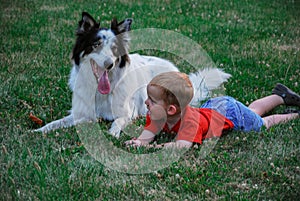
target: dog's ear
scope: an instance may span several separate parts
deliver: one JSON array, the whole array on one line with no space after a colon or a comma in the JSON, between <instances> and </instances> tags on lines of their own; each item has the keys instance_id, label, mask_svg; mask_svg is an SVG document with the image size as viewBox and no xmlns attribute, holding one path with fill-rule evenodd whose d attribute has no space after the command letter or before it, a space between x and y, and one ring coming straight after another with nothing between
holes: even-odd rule
<instances>
[{"instance_id":1,"label":"dog's ear","mask_svg":"<svg viewBox=\"0 0 300 201\"><path fill-rule=\"evenodd\" d=\"M118 34L123 33L129 31L130 31L132 22L133 20L130 18L128 18L119 23L118 23L116 18L114 18L111 22L111 30L115 32L115 34Z\"/></svg>"},{"instance_id":2,"label":"dog's ear","mask_svg":"<svg viewBox=\"0 0 300 201\"><path fill-rule=\"evenodd\" d=\"M82 12L82 17L81 21L79 21L77 32L77 34L81 34L89 31L94 28L98 29L100 25L100 24L96 22L92 16L88 13L86 12Z\"/></svg>"},{"instance_id":3,"label":"dog's ear","mask_svg":"<svg viewBox=\"0 0 300 201\"><path fill-rule=\"evenodd\" d=\"M129 39L130 41L129 34L126 32L130 31L131 27L132 19L126 19L123 21L119 23L118 23L116 18L114 18L111 22L111 28L110 28L114 33L116 36L116 42L119 56L121 56L121 59L119 67L121 68L126 66L126 62L130 62L130 60L128 55L129 43Z\"/></svg>"}]
</instances>

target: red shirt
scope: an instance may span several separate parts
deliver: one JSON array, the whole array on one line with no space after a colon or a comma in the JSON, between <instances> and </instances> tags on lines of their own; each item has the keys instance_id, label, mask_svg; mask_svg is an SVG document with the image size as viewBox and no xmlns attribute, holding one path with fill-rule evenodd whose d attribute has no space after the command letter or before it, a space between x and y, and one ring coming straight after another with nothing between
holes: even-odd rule
<instances>
[{"instance_id":1,"label":"red shirt","mask_svg":"<svg viewBox=\"0 0 300 201\"><path fill-rule=\"evenodd\" d=\"M202 144L202 140L213 137L220 137L223 131L232 129L235 125L231 121L216 111L211 109L205 108L195 108L187 106L185 111L181 119L169 130L167 123L164 123L163 128L156 122L151 122L150 114L147 114L146 119L146 124L144 128L146 130L148 130L155 134L159 133L161 130L168 133L173 132L177 133L176 140L185 140L191 142L198 143Z\"/></svg>"}]
</instances>

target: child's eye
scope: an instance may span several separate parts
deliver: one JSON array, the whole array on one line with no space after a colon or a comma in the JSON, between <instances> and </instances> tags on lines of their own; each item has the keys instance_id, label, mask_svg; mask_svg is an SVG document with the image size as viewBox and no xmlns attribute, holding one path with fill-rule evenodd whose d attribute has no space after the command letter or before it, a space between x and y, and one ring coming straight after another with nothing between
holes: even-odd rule
<instances>
[{"instance_id":1,"label":"child's eye","mask_svg":"<svg viewBox=\"0 0 300 201\"><path fill-rule=\"evenodd\" d=\"M152 102L150 103L156 104L156 102L150 97L147 98Z\"/></svg>"}]
</instances>

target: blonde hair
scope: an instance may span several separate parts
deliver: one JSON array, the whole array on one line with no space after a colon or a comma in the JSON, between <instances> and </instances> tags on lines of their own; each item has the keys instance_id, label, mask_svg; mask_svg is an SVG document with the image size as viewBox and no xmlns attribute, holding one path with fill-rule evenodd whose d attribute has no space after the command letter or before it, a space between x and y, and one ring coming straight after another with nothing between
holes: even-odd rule
<instances>
[{"instance_id":1,"label":"blonde hair","mask_svg":"<svg viewBox=\"0 0 300 201\"><path fill-rule=\"evenodd\" d=\"M177 72L166 72L158 75L153 78L148 85L151 86L156 86L161 88L163 92L163 95L162 100L168 104L174 104L181 108L182 109L186 107L189 104L193 97L193 93L194 93L192 84L189 78L185 73Z\"/></svg>"}]
</instances>

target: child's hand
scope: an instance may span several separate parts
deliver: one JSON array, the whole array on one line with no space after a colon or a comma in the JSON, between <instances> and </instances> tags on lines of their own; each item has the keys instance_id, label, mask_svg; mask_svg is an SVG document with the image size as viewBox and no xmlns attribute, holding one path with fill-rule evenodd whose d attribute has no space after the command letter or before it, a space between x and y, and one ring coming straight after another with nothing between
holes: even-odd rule
<instances>
[{"instance_id":1,"label":"child's hand","mask_svg":"<svg viewBox=\"0 0 300 201\"><path fill-rule=\"evenodd\" d=\"M128 148L130 146L133 147L138 147L142 146L142 141L138 139L134 138L131 140L129 140L125 142L125 144Z\"/></svg>"},{"instance_id":2,"label":"child's hand","mask_svg":"<svg viewBox=\"0 0 300 201\"><path fill-rule=\"evenodd\" d=\"M126 141L125 143L126 147L140 147L142 146L148 148L163 148L164 146L164 144L146 144L141 141L142 140L136 139L134 137L134 139Z\"/></svg>"},{"instance_id":3,"label":"child's hand","mask_svg":"<svg viewBox=\"0 0 300 201\"><path fill-rule=\"evenodd\" d=\"M147 146L152 140L153 142L153 140L155 136L153 133L147 130L143 130L142 134L137 138L132 138L132 139L125 142L125 144L128 148L129 146L134 147Z\"/></svg>"}]
</instances>

